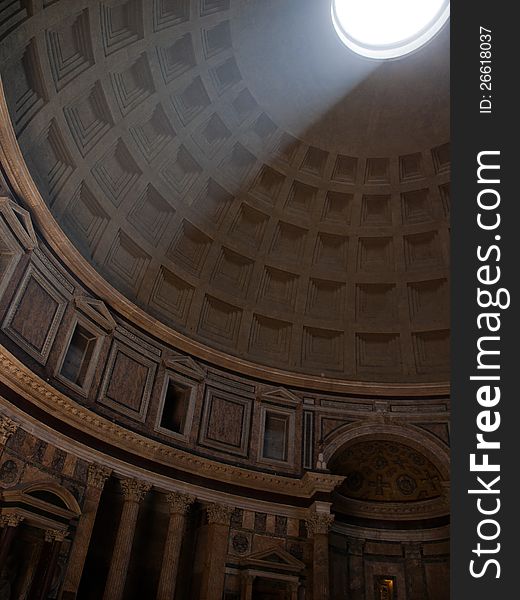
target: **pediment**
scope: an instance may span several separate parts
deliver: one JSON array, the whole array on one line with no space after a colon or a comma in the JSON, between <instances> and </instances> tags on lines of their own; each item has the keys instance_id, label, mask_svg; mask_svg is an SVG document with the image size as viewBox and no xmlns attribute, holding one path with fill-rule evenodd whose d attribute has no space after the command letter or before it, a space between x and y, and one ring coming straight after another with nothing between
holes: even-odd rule
<instances>
[{"instance_id":1,"label":"pediment","mask_svg":"<svg viewBox=\"0 0 520 600\"><path fill-rule=\"evenodd\" d=\"M242 561L248 566L253 566L259 568L276 568L294 572L299 572L305 569L304 563L300 561L282 548L276 546L251 554Z\"/></svg>"},{"instance_id":2,"label":"pediment","mask_svg":"<svg viewBox=\"0 0 520 600\"><path fill-rule=\"evenodd\" d=\"M33 508L40 511L44 510L48 513L69 518L77 517L81 514L81 510L76 500L71 492L54 481L48 480L37 481L21 484L2 492L2 498L8 505Z\"/></svg>"},{"instance_id":3,"label":"pediment","mask_svg":"<svg viewBox=\"0 0 520 600\"><path fill-rule=\"evenodd\" d=\"M38 244L37 239L29 212L19 206L8 197L0 197L0 211L11 228L13 232L18 238L24 247L29 250L34 249Z\"/></svg>"},{"instance_id":4,"label":"pediment","mask_svg":"<svg viewBox=\"0 0 520 600\"><path fill-rule=\"evenodd\" d=\"M104 329L109 332L114 330L116 326L116 323L105 304L100 300L80 295L74 298L74 302L77 308L83 312Z\"/></svg>"},{"instance_id":5,"label":"pediment","mask_svg":"<svg viewBox=\"0 0 520 600\"><path fill-rule=\"evenodd\" d=\"M280 387L277 387L262 393L260 397L263 400L270 401L278 403L285 405L290 405L295 406L301 404L301 399L297 396L284 388Z\"/></svg>"},{"instance_id":6,"label":"pediment","mask_svg":"<svg viewBox=\"0 0 520 600\"><path fill-rule=\"evenodd\" d=\"M164 360L165 367L172 370L186 375L199 381L203 380L206 375L205 371L189 356L175 355L169 357Z\"/></svg>"}]
</instances>

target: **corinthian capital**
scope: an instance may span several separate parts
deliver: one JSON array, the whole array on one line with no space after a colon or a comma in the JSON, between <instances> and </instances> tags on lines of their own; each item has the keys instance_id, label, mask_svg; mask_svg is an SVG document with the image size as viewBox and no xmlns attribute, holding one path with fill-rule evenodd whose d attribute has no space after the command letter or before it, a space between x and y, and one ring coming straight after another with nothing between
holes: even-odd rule
<instances>
[{"instance_id":1,"label":"corinthian capital","mask_svg":"<svg viewBox=\"0 0 520 600\"><path fill-rule=\"evenodd\" d=\"M68 530L50 529L45 530L45 542L63 542L68 534Z\"/></svg>"},{"instance_id":2,"label":"corinthian capital","mask_svg":"<svg viewBox=\"0 0 520 600\"><path fill-rule=\"evenodd\" d=\"M320 513L314 512L306 520L306 526L308 531L310 535L323 534L327 534L331 527L334 520L334 516L330 514L326 513Z\"/></svg>"},{"instance_id":3,"label":"corinthian capital","mask_svg":"<svg viewBox=\"0 0 520 600\"><path fill-rule=\"evenodd\" d=\"M225 505L218 504L214 503L207 506L207 510L208 522L211 524L230 525L231 516L234 510L233 507Z\"/></svg>"},{"instance_id":4,"label":"corinthian capital","mask_svg":"<svg viewBox=\"0 0 520 600\"><path fill-rule=\"evenodd\" d=\"M94 463L89 465L88 470L88 481L87 479L88 486L96 488L102 490L107 479L110 477L111 471L108 467L102 466Z\"/></svg>"},{"instance_id":5,"label":"corinthian capital","mask_svg":"<svg viewBox=\"0 0 520 600\"><path fill-rule=\"evenodd\" d=\"M189 508L193 503L195 501L195 497L177 492L171 492L167 494L167 501L170 507L170 513L186 514Z\"/></svg>"},{"instance_id":6,"label":"corinthian capital","mask_svg":"<svg viewBox=\"0 0 520 600\"><path fill-rule=\"evenodd\" d=\"M126 501L139 503L143 500L146 494L150 489L151 485L145 482L139 480L131 479L125 479L120 482L125 500Z\"/></svg>"},{"instance_id":7,"label":"corinthian capital","mask_svg":"<svg viewBox=\"0 0 520 600\"><path fill-rule=\"evenodd\" d=\"M8 417L4 415L0 415L0 445L5 445L9 439L16 431L18 427L17 423Z\"/></svg>"},{"instance_id":8,"label":"corinthian capital","mask_svg":"<svg viewBox=\"0 0 520 600\"><path fill-rule=\"evenodd\" d=\"M0 527L4 527L7 526L12 527L16 527L24 520L24 516L14 513L8 513L0 515Z\"/></svg>"}]
</instances>

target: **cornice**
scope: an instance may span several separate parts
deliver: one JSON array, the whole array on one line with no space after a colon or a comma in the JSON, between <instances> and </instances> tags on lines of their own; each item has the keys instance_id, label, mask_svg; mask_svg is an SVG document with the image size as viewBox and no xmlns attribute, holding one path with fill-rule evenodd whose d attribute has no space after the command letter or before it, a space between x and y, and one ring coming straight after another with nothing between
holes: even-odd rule
<instances>
[{"instance_id":1,"label":"cornice","mask_svg":"<svg viewBox=\"0 0 520 600\"><path fill-rule=\"evenodd\" d=\"M345 478L324 473L306 472L301 479L285 477L247 469L214 461L158 442L131 431L96 414L57 391L31 371L4 348L0 347L0 381L10 387L38 408L50 414L73 427L135 455L175 468L176 470L250 489L272 492L293 497L309 499L318 493L329 493Z\"/></svg>"},{"instance_id":2,"label":"cornice","mask_svg":"<svg viewBox=\"0 0 520 600\"><path fill-rule=\"evenodd\" d=\"M341 497L337 504L337 510L342 513L361 518L378 519L395 519L400 521L407 520L429 519L444 516L449 514L449 506L442 497L433 499L413 502L385 502L361 501L349 498Z\"/></svg>"},{"instance_id":3,"label":"cornice","mask_svg":"<svg viewBox=\"0 0 520 600\"><path fill-rule=\"evenodd\" d=\"M357 541L373 540L391 542L421 542L444 541L450 539L450 527L447 525L441 527L428 529L411 529L399 530L376 528L363 527L356 525L347 524L336 520L332 526L332 531L342 535L348 536Z\"/></svg>"}]
</instances>

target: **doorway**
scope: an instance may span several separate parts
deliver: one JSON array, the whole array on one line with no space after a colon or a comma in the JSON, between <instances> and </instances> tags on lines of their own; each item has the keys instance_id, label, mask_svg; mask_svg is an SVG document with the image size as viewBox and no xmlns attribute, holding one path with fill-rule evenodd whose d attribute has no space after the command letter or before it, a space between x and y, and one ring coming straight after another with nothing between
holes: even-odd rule
<instances>
[{"instance_id":1,"label":"doorway","mask_svg":"<svg viewBox=\"0 0 520 600\"><path fill-rule=\"evenodd\" d=\"M275 580L261 577L258 577L254 579L253 588L252 600L291 600L291 590L288 582Z\"/></svg>"}]
</instances>

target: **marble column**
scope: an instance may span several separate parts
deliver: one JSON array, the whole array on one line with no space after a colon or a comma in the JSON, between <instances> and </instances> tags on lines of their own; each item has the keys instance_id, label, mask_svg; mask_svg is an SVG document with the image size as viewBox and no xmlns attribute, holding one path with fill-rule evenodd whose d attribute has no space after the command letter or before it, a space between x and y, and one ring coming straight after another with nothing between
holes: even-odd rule
<instances>
[{"instance_id":1,"label":"marble column","mask_svg":"<svg viewBox=\"0 0 520 600\"><path fill-rule=\"evenodd\" d=\"M108 600L122 600L126 579L131 553L140 504L151 486L144 482L132 479L120 481L124 497L124 502L108 574L103 599Z\"/></svg>"},{"instance_id":2,"label":"marble column","mask_svg":"<svg viewBox=\"0 0 520 600\"><path fill-rule=\"evenodd\" d=\"M163 554L160 577L158 587L156 600L173 600L175 591L181 548L186 525L186 516L190 507L195 500L195 497L176 492L172 492L167 495L167 499L170 509L170 514Z\"/></svg>"},{"instance_id":3,"label":"marble column","mask_svg":"<svg viewBox=\"0 0 520 600\"><path fill-rule=\"evenodd\" d=\"M67 534L67 530L60 530L50 529L45 531L45 541L39 559L28 596L28 600L46 600L55 573L62 544Z\"/></svg>"},{"instance_id":4,"label":"marble column","mask_svg":"<svg viewBox=\"0 0 520 600\"><path fill-rule=\"evenodd\" d=\"M348 541L349 582L350 592L349 600L364 600L364 591L365 587L364 574L364 560L363 556L365 539L349 538Z\"/></svg>"},{"instance_id":5,"label":"marble column","mask_svg":"<svg viewBox=\"0 0 520 600\"><path fill-rule=\"evenodd\" d=\"M407 600L424 600L427 596L422 559L421 545L416 543L405 544L405 564L407 587Z\"/></svg>"},{"instance_id":6,"label":"marble column","mask_svg":"<svg viewBox=\"0 0 520 600\"><path fill-rule=\"evenodd\" d=\"M208 526L207 547L202 578L201 591L199 600L222 600L225 581L225 570L229 533L230 522L233 511L233 507L217 504L212 504L207 507Z\"/></svg>"},{"instance_id":7,"label":"marble column","mask_svg":"<svg viewBox=\"0 0 520 600\"><path fill-rule=\"evenodd\" d=\"M298 600L299 585L300 584L295 582L290 584L291 588L291 600Z\"/></svg>"},{"instance_id":8,"label":"marble column","mask_svg":"<svg viewBox=\"0 0 520 600\"><path fill-rule=\"evenodd\" d=\"M1 529L0 540L0 572L1 572L8 557L12 542L15 536L18 525L24 520L23 516L13 513L9 513L0 515L0 525Z\"/></svg>"},{"instance_id":9,"label":"marble column","mask_svg":"<svg viewBox=\"0 0 520 600\"><path fill-rule=\"evenodd\" d=\"M81 579L100 500L105 483L111 473L111 469L95 464L90 464L88 470L87 488L81 516L75 532L71 550L69 556L60 598L64 600L75 600Z\"/></svg>"},{"instance_id":10,"label":"marble column","mask_svg":"<svg viewBox=\"0 0 520 600\"><path fill-rule=\"evenodd\" d=\"M243 573L241 580L241 600L252 600L254 576L248 573Z\"/></svg>"},{"instance_id":11,"label":"marble column","mask_svg":"<svg viewBox=\"0 0 520 600\"><path fill-rule=\"evenodd\" d=\"M334 519L333 515L327 513L313 512L310 517L306 520L307 529L313 540L313 600L329 600L330 594L329 589L330 585L329 580L329 531Z\"/></svg>"},{"instance_id":12,"label":"marble column","mask_svg":"<svg viewBox=\"0 0 520 600\"><path fill-rule=\"evenodd\" d=\"M12 513L10 514L4 514L0 516L0 525L2 529L0 537L0 572L3 568L6 560L9 554L10 548L18 526L23 518ZM15 433L18 428L18 424L7 416L0 414L0 452L2 452L10 437Z\"/></svg>"}]
</instances>

